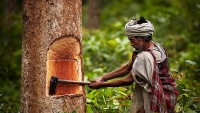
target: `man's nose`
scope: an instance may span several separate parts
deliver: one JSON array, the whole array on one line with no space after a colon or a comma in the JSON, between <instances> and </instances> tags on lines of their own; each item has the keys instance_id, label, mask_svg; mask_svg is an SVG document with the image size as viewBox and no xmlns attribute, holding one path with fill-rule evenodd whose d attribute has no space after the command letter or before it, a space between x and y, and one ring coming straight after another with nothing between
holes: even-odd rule
<instances>
[{"instance_id":1,"label":"man's nose","mask_svg":"<svg viewBox=\"0 0 200 113\"><path fill-rule=\"evenodd\" d=\"M131 46L135 46L134 45L131 41L130 44Z\"/></svg>"}]
</instances>

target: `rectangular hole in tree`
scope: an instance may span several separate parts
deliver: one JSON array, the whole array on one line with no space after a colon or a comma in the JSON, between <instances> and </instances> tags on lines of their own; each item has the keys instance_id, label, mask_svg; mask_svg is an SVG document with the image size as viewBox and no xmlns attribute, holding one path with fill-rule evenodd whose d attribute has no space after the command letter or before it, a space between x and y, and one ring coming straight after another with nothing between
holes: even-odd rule
<instances>
[{"instance_id":1,"label":"rectangular hole in tree","mask_svg":"<svg viewBox=\"0 0 200 113\"><path fill-rule=\"evenodd\" d=\"M65 60L49 60L48 59L47 64L49 68L48 70L49 72L49 77L53 76L57 76L59 78L57 79L67 80L71 80L78 81L77 70L77 64L76 60L67 60L63 59ZM73 94L78 94L80 93L79 86L78 84L59 84L58 82L56 89L56 93L55 95Z\"/></svg>"},{"instance_id":2,"label":"rectangular hole in tree","mask_svg":"<svg viewBox=\"0 0 200 113\"><path fill-rule=\"evenodd\" d=\"M57 39L51 44L47 53L47 68L46 87L46 95L49 95L50 81L50 80L52 76L56 76L59 78L57 79L66 80L81 81L83 76L82 77L81 59L80 54L81 56L80 45L80 41L76 38L72 36L64 36L62 37ZM77 84L63 84L57 83L56 91L55 95L60 95L75 94L79 94L83 92L82 90L83 90L82 86Z\"/></svg>"}]
</instances>

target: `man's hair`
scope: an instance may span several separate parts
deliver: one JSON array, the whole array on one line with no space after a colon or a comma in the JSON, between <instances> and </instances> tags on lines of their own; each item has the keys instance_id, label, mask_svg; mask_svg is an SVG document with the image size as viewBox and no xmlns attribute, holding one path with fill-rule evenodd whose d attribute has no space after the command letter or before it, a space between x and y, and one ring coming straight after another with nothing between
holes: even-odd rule
<instances>
[{"instance_id":1,"label":"man's hair","mask_svg":"<svg viewBox=\"0 0 200 113\"><path fill-rule=\"evenodd\" d=\"M150 42L151 39L152 41L152 36L150 35L148 36L135 36L136 39L140 38L144 38L146 42Z\"/></svg>"},{"instance_id":2,"label":"man's hair","mask_svg":"<svg viewBox=\"0 0 200 113\"><path fill-rule=\"evenodd\" d=\"M144 38L146 42L150 42L148 41L152 40L152 35L148 35L150 36L135 36L136 39L140 38ZM147 20L142 16L141 15L140 20L137 21L137 24L147 23Z\"/></svg>"},{"instance_id":3,"label":"man's hair","mask_svg":"<svg viewBox=\"0 0 200 113\"><path fill-rule=\"evenodd\" d=\"M148 23L146 19L142 16L141 15L140 20L137 21L137 24Z\"/></svg>"}]
</instances>

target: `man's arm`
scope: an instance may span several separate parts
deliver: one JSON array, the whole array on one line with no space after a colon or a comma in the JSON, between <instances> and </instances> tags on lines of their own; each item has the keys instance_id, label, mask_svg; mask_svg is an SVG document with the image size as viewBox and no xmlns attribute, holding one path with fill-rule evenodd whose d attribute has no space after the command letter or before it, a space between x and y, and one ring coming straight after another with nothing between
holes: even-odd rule
<instances>
[{"instance_id":1,"label":"man's arm","mask_svg":"<svg viewBox=\"0 0 200 113\"><path fill-rule=\"evenodd\" d=\"M133 60L129 61L129 63L124 66L121 67L116 70L106 74L100 77L95 80L96 82L100 82L108 80L119 77L123 76L129 73L132 69L133 61L131 61Z\"/></svg>"},{"instance_id":2,"label":"man's arm","mask_svg":"<svg viewBox=\"0 0 200 113\"><path fill-rule=\"evenodd\" d=\"M111 82L97 82L93 83L90 85L89 86L89 87L94 89L98 89L102 87L115 87L126 86L132 84L134 81L132 77L132 73L130 72L128 76L124 78L119 79Z\"/></svg>"}]
</instances>

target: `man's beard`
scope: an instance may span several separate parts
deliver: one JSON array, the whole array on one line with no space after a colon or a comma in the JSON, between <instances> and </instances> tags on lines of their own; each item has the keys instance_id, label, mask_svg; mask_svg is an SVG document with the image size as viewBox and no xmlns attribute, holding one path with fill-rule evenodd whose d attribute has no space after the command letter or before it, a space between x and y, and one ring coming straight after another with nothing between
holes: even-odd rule
<instances>
[{"instance_id":1,"label":"man's beard","mask_svg":"<svg viewBox=\"0 0 200 113\"><path fill-rule=\"evenodd\" d=\"M142 45L139 45L141 46L137 48L136 46L135 49L138 53L144 50Z\"/></svg>"},{"instance_id":2,"label":"man's beard","mask_svg":"<svg viewBox=\"0 0 200 113\"><path fill-rule=\"evenodd\" d=\"M144 50L140 48L141 49L135 49L137 53L138 51L138 53Z\"/></svg>"}]
</instances>

